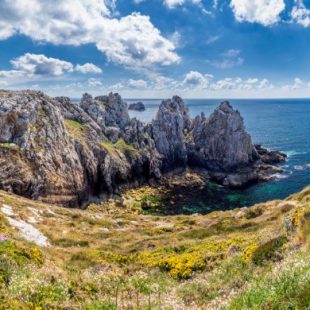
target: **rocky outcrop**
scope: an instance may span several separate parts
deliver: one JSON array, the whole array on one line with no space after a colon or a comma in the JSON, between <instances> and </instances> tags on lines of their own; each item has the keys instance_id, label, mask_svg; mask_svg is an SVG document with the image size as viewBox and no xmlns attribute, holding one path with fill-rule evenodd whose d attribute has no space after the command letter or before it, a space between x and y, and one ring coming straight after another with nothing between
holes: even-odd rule
<instances>
[{"instance_id":1,"label":"rocky outcrop","mask_svg":"<svg viewBox=\"0 0 310 310\"><path fill-rule=\"evenodd\" d=\"M211 178L226 186L235 187L240 187L262 180L269 180L271 175L281 172L281 168L270 165L285 161L286 155L276 151L270 151L252 143L251 137L245 130L243 119L238 111L234 110L228 101L224 101L220 105L207 119L204 115L197 116L193 122L192 139L188 145L189 166L198 167L207 169Z\"/></svg>"},{"instance_id":2,"label":"rocky outcrop","mask_svg":"<svg viewBox=\"0 0 310 310\"><path fill-rule=\"evenodd\" d=\"M189 145L189 160L191 165L195 165L202 166L213 171L230 171L236 168L249 165L259 158L257 151L252 143L250 135L245 130L243 120L239 112L234 110L226 100L211 114L209 118L205 118L204 115L195 118L192 135L192 145Z\"/></svg>"},{"instance_id":3,"label":"rocky outcrop","mask_svg":"<svg viewBox=\"0 0 310 310\"><path fill-rule=\"evenodd\" d=\"M185 106L183 100L179 97L175 96L170 100L164 100L159 107L155 120L152 123L152 136L155 142L156 148L158 151L164 158L164 170L170 170L173 168L181 166L186 166L187 162L187 150L185 142L185 137L189 132L191 125L191 121L188 110Z\"/></svg>"},{"instance_id":4,"label":"rocky outcrop","mask_svg":"<svg viewBox=\"0 0 310 310\"><path fill-rule=\"evenodd\" d=\"M136 185L150 178L161 176L160 171L161 161L153 142L140 122L126 118L127 113L123 111L125 104L118 95L110 95L106 102L91 99L90 95L84 95L81 105L74 105L67 97L51 98L40 92L30 91L11 92L7 91L0 91L0 188L9 191L29 197L69 205L81 204L89 198L94 195L115 193L125 186ZM115 128L120 132L117 141L110 140L105 134L111 127L104 124L119 126ZM125 119L117 120L119 115L123 115Z\"/></svg>"},{"instance_id":5,"label":"rocky outcrop","mask_svg":"<svg viewBox=\"0 0 310 310\"><path fill-rule=\"evenodd\" d=\"M238 186L268 178L277 169L270 165L284 160L285 156L281 153L267 150L253 145L250 136L246 133L241 115L226 102L222 103L208 119L203 114L192 120L182 99L177 96L162 102L154 121L146 125L136 119L129 119L127 105L117 93L94 98L88 94L83 95L80 105L74 104L66 97L51 98L41 92L31 91L0 91L0 188L36 199L73 206L80 205L94 196L106 196L118 192L124 188L135 186L152 179L160 179L163 173L171 171L176 168L197 167L222 184L230 186Z\"/></svg>"},{"instance_id":6,"label":"rocky outcrop","mask_svg":"<svg viewBox=\"0 0 310 310\"><path fill-rule=\"evenodd\" d=\"M128 106L128 109L131 110L139 111L141 112L146 110L145 105L141 102L136 102L138 103L133 103Z\"/></svg>"}]
</instances>

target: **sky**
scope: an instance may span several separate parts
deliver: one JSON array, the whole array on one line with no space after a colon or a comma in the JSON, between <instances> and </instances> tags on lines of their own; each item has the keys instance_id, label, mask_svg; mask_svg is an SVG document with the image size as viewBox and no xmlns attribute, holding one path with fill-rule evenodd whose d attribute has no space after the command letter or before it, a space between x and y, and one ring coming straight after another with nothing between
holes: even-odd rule
<instances>
[{"instance_id":1,"label":"sky","mask_svg":"<svg viewBox=\"0 0 310 310\"><path fill-rule=\"evenodd\" d=\"M185 98L310 98L310 0L64 0L0 0L0 89L40 89L52 96L62 95L77 98L86 92L96 95L117 92L126 98L167 98L177 94Z\"/></svg>"}]
</instances>

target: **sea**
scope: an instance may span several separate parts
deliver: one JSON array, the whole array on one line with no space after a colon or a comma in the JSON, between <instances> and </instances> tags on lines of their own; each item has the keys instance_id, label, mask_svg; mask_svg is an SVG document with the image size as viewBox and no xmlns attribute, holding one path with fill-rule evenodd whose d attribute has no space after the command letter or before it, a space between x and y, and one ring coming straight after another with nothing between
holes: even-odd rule
<instances>
[{"instance_id":1,"label":"sea","mask_svg":"<svg viewBox=\"0 0 310 310\"><path fill-rule=\"evenodd\" d=\"M164 213L173 214L191 214L196 213L205 214L211 211L247 207L257 203L278 199L283 199L301 190L310 184L310 99L285 99L243 100L229 100L233 107L239 110L244 119L246 130L251 134L253 143L272 149L282 151L288 155L288 160L282 164L283 173L277 175L274 180L253 185L245 189L236 190L230 189L211 183L202 191L192 194L185 193L184 198L168 208ZM191 116L194 117L203 111L207 117L219 104L221 100L199 99L188 99L184 101L189 109ZM127 103L142 101L146 107L145 112L130 111L130 116L135 117L144 122L149 122L155 117L161 100L150 99L138 100L129 99Z\"/></svg>"}]
</instances>

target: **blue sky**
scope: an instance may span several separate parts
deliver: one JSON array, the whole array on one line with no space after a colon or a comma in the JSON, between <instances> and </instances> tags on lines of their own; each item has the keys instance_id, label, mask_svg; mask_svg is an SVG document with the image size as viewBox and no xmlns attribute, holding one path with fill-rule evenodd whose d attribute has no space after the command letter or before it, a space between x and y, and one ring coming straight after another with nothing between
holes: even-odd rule
<instances>
[{"instance_id":1,"label":"blue sky","mask_svg":"<svg viewBox=\"0 0 310 310\"><path fill-rule=\"evenodd\" d=\"M51 95L65 95L78 98L85 91L96 95L114 91L128 98L158 98L169 97L176 94L189 98L235 98L310 97L310 0L105 0L54 0L0 0L0 87L14 89L29 88L40 89Z\"/></svg>"}]
</instances>

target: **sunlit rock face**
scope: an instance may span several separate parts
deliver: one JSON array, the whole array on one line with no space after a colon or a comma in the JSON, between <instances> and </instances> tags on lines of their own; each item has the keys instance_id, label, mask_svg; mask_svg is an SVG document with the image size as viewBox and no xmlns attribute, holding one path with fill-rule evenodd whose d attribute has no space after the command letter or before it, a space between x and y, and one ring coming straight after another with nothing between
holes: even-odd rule
<instances>
[{"instance_id":1,"label":"sunlit rock face","mask_svg":"<svg viewBox=\"0 0 310 310\"><path fill-rule=\"evenodd\" d=\"M243 119L238 111L233 109L229 102L225 101L211 114L209 118L205 118L204 115L196 117L193 123L193 130L192 135L194 146L192 149L191 162L204 166L209 169L214 170L225 170L229 171L237 167L248 165L252 163L259 158L257 151L252 143L250 135L245 130Z\"/></svg>"},{"instance_id":2,"label":"sunlit rock face","mask_svg":"<svg viewBox=\"0 0 310 310\"><path fill-rule=\"evenodd\" d=\"M188 110L180 97L175 96L170 100L164 100L159 107L155 120L152 122L153 136L157 150L164 157L164 169L170 169L177 166L185 166L187 163L187 151L185 142L186 136L189 132L191 124L191 121Z\"/></svg>"}]
</instances>

